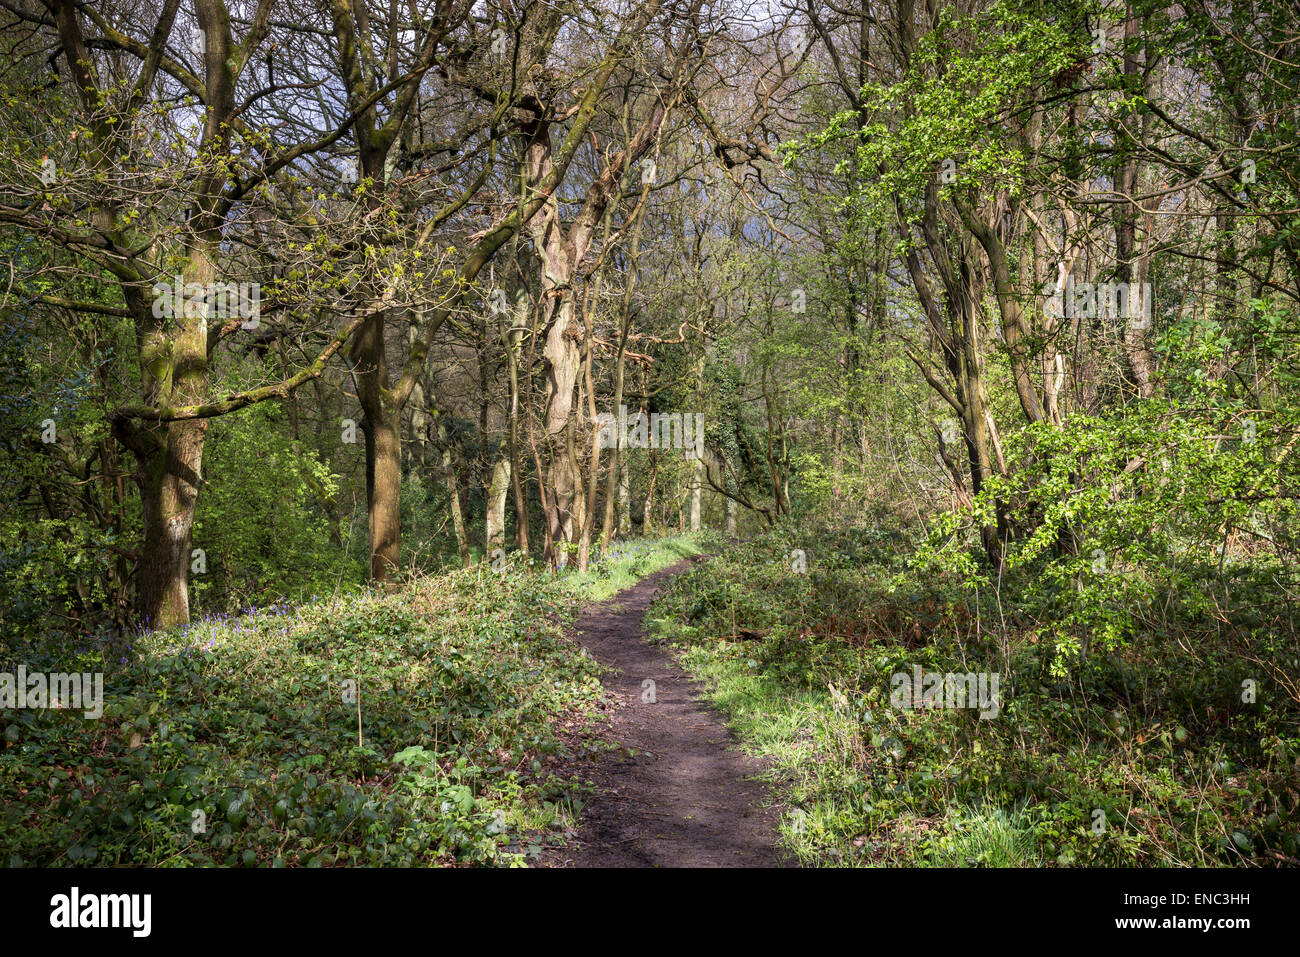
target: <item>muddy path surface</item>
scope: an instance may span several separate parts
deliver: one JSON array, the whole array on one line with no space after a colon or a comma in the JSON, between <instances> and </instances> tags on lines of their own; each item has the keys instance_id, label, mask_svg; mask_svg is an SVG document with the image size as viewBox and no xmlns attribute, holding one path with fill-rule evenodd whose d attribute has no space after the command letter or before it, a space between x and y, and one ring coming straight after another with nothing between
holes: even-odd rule
<instances>
[{"instance_id":1,"label":"muddy path surface","mask_svg":"<svg viewBox=\"0 0 1300 957\"><path fill-rule=\"evenodd\" d=\"M578 832L566 847L547 849L541 863L557 867L772 867L786 863L775 847L777 811L768 807L766 788L752 778L762 766L742 753L722 717L697 697L697 688L665 651L647 642L642 621L658 587L691 564L688 559L645 578L635 586L587 610L576 624L576 638L589 654L609 669L603 681L614 703L594 732L631 750L605 751L568 769L597 786L584 805Z\"/></svg>"}]
</instances>

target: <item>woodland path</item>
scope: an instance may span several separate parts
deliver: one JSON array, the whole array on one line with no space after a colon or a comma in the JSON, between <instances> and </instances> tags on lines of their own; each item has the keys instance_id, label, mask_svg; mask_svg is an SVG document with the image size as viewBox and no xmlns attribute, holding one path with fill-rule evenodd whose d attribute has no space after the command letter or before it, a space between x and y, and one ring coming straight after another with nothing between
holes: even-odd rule
<instances>
[{"instance_id":1,"label":"woodland path","mask_svg":"<svg viewBox=\"0 0 1300 957\"><path fill-rule=\"evenodd\" d=\"M648 643L641 623L658 586L690 565L689 559L651 575L607 601L588 608L576 625L576 640L608 670L603 683L613 702L600 736L622 745L625 750L604 751L570 769L597 787L584 806L576 837L568 846L546 850L543 862L554 867L771 867L783 863L775 847L777 811L766 806L766 789L752 778L762 766L742 753L721 716L697 699L694 683L673 661L667 652ZM654 702L643 701L643 681L654 681Z\"/></svg>"}]
</instances>

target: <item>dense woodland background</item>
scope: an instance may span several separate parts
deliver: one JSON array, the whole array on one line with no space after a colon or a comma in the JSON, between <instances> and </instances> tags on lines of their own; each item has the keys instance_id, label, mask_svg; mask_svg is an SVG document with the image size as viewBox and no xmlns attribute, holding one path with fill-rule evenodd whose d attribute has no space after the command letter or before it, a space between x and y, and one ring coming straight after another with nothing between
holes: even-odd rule
<instances>
[{"instance_id":1,"label":"dense woodland background","mask_svg":"<svg viewBox=\"0 0 1300 957\"><path fill-rule=\"evenodd\" d=\"M1300 473L1300 17L1289 2L977 0L510 2L506 0L5 0L0 13L0 663L110 672L105 737L51 714L6 714L0 781L25 797L6 810L8 862L400 863L496 859L581 801L542 772L556 715L591 705L593 673L558 633L577 593L703 548L718 557L676 579L654 618L753 745L771 756L799 859L819 863L1296 864L1300 858L1300 642L1296 630ZM889 674L912 665L1002 674L1008 707L996 722L963 712L887 716ZM420 681L434 716L373 698L374 720L292 697L341 660L383 687ZM599 415L703 415L704 450L602 447ZM201 847L176 835L200 804L223 824ZM431 788L445 811L432 825L414 809ZM177 281L194 289L178 315L162 307ZM341 806L381 822L359 837ZM554 690L518 699L540 669ZM269 689L296 702L267 719Z\"/></svg>"}]
</instances>

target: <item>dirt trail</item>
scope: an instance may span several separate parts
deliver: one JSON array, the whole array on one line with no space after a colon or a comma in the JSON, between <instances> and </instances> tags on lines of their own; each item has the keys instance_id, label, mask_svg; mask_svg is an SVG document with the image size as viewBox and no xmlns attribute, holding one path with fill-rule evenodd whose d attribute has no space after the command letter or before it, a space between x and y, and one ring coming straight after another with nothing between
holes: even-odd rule
<instances>
[{"instance_id":1,"label":"dirt trail","mask_svg":"<svg viewBox=\"0 0 1300 957\"><path fill-rule=\"evenodd\" d=\"M566 847L547 850L543 862L557 867L748 867L779 866L782 862L774 846L776 811L764 807L765 788L750 778L761 769L757 763L740 752L722 718L695 698L693 683L664 651L647 643L641 621L659 585L689 565L689 559L656 573L604 603L591 607L578 622L576 638L596 660L611 669L603 681L615 702L601 735L635 751L631 758L624 751L606 752L572 770L584 779L594 781L598 790L586 802L576 838ZM643 681L654 681L654 702L643 701Z\"/></svg>"}]
</instances>

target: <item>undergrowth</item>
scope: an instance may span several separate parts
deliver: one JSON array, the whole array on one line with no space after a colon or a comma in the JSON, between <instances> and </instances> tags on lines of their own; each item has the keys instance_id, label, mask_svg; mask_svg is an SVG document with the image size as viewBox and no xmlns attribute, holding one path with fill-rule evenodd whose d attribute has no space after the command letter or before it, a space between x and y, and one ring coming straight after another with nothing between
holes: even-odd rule
<instances>
[{"instance_id":1,"label":"undergrowth","mask_svg":"<svg viewBox=\"0 0 1300 957\"><path fill-rule=\"evenodd\" d=\"M779 531L726 551L672 581L650 613L652 632L673 645L752 750L766 759L783 809L782 840L804 864L1048 866L1294 865L1300 862L1300 701L1289 677L1300 673L1300 659L1287 603L1246 576L1219 603L1219 619L1192 613L1166 595L1160 628L1149 627L1126 647L1072 661L1063 678L1047 612L1011 580L973 593L957 575L912 570L897 535L878 529L841 531ZM999 675L999 711L983 720L976 708L906 708L893 699L896 677L919 666L926 672ZM797 573L800 546L808 573Z\"/></svg>"},{"instance_id":2,"label":"undergrowth","mask_svg":"<svg viewBox=\"0 0 1300 957\"><path fill-rule=\"evenodd\" d=\"M577 721L601 694L597 666L563 634L578 605L696 551L693 537L625 544L580 576L542 573L516 557L498 572L488 563L438 576L415 576L395 595L366 591L291 607L285 604L202 620L180 630L153 632L112 646L89 639L4 654L3 669L104 672L103 716L96 721L69 710L0 710L0 790L5 796L0 819L0 861L8 865L264 865L269 866L523 864L573 821L582 800L582 786L553 772L567 754L563 726Z\"/></svg>"}]
</instances>

